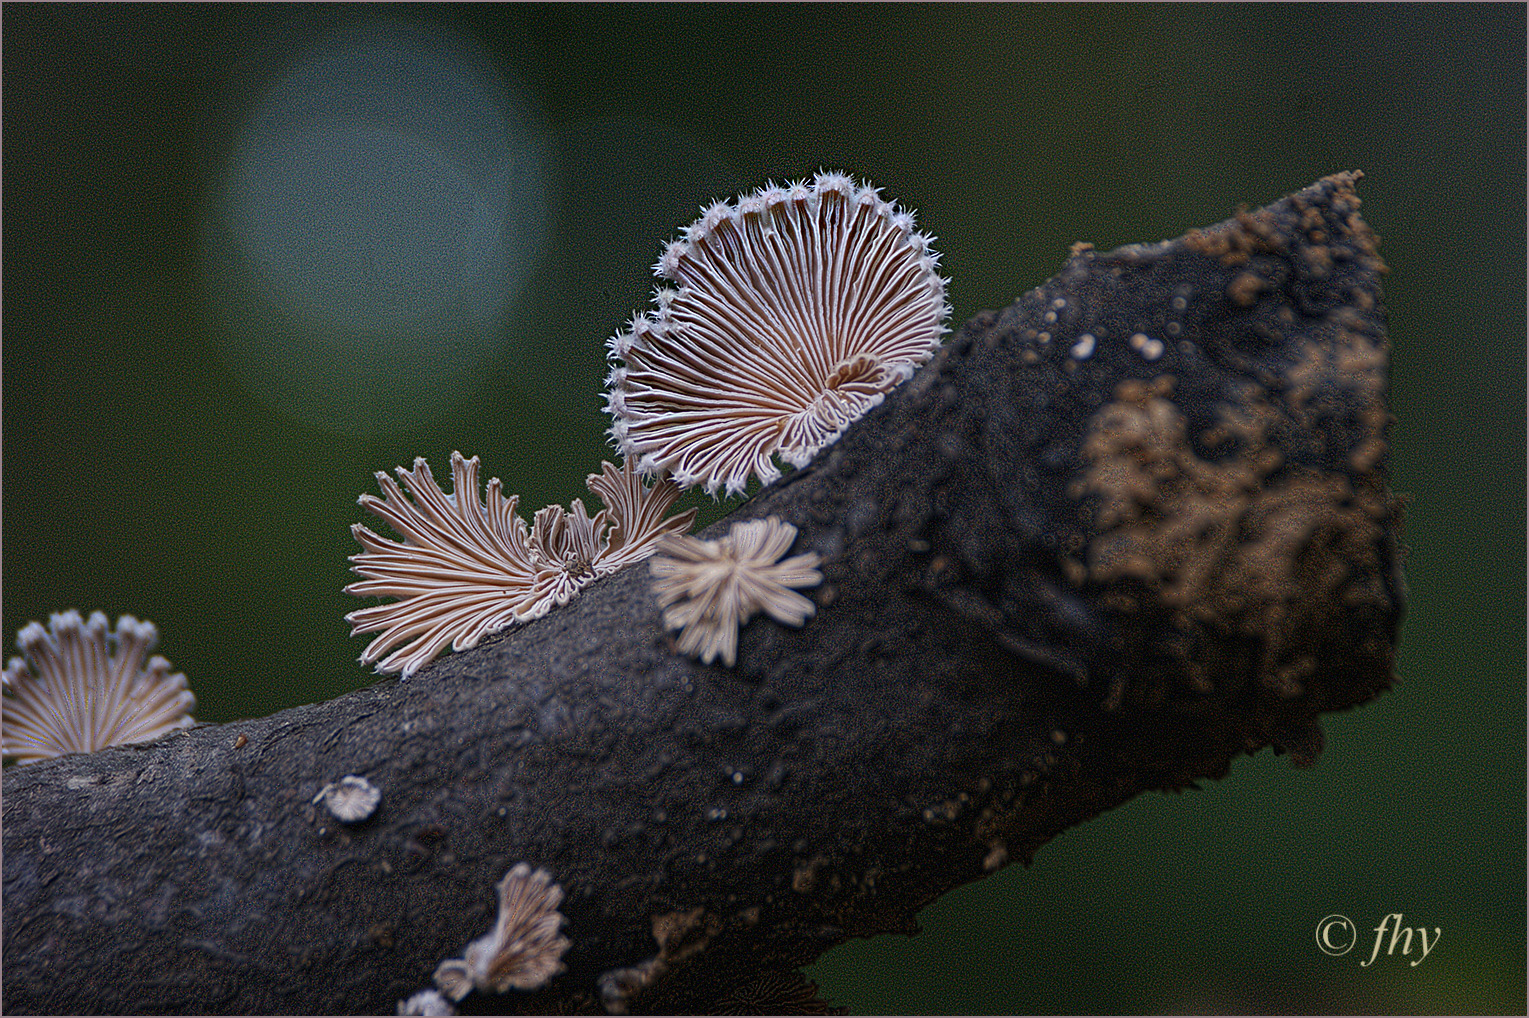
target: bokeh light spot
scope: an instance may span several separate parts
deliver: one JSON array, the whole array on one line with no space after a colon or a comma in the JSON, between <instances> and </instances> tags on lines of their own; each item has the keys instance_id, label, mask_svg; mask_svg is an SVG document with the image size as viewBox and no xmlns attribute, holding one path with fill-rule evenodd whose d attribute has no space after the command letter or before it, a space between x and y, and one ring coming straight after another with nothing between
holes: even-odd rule
<instances>
[{"instance_id":1,"label":"bokeh light spot","mask_svg":"<svg viewBox=\"0 0 1529 1018\"><path fill-rule=\"evenodd\" d=\"M524 105L473 47L460 39L399 24L363 28L311 49L283 68L234 138L205 222L205 270L218 316L220 352L244 387L288 415L332 430L365 433L422 423L471 392L503 347L506 312L540 255L548 203L539 142Z\"/></svg>"}]
</instances>

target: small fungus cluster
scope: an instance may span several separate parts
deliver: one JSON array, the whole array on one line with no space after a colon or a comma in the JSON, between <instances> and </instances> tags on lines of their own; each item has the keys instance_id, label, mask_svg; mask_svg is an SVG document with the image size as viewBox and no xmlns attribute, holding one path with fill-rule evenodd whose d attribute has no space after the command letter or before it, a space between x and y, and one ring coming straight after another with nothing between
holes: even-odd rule
<instances>
[{"instance_id":1,"label":"small fungus cluster","mask_svg":"<svg viewBox=\"0 0 1529 1018\"><path fill-rule=\"evenodd\" d=\"M567 602L587 583L649 555L658 539L690 528L695 510L664 518L681 491L665 478L647 487L629 465L618 469L608 462L586 482L606 507L590 518L581 500L574 499L568 511L553 505L537 511L529 528L517 512L518 496L504 496L498 478L488 481L485 500L479 493L479 460L452 453L453 492L443 493L423 459L416 459L413 470L396 469L413 502L383 471L376 475L385 497L361 495L360 504L389 523L405 540L391 541L356 523L351 531L366 550L351 557L355 572L368 578L345 587L348 594L397 596L400 600L348 613L355 633L382 630L360 656L364 663L378 662L380 671L401 671L406 679L449 644L454 651L474 647L483 636L515 623L534 619Z\"/></svg>"},{"instance_id":2,"label":"small fungus cluster","mask_svg":"<svg viewBox=\"0 0 1529 1018\"><path fill-rule=\"evenodd\" d=\"M672 285L656 289L656 310L639 315L609 342L608 409L614 419L609 433L626 460L587 480L606 507L591 518L580 501L538 510L529 528L496 478L479 495L478 460L452 453L453 491L442 492L422 458L395 480L379 472L383 498L363 494L359 502L403 536L390 541L358 523L351 529L364 550L350 559L362 579L344 590L399 599L347 614L354 633L377 632L360 660L407 678L445 649L470 649L489 633L537 618L601 577L664 550L653 566L655 593L683 653L734 665L738 627L759 611L784 624L799 626L814 612L812 601L792 590L821 583L816 554L781 560L796 536L795 528L779 520L742 522L717 542L683 538L695 511L664 518L684 488L739 494L753 477L768 485L781 476L774 457L800 468L937 351L950 311L931 236L915 231L913 215L843 173L819 173L810 181L769 187L711 207L664 250L654 272Z\"/></svg>"},{"instance_id":3,"label":"small fungus cluster","mask_svg":"<svg viewBox=\"0 0 1529 1018\"><path fill-rule=\"evenodd\" d=\"M151 741L191 725L196 702L182 673L172 673L169 661L161 656L146 657L158 642L158 629L151 623L123 614L110 632L105 614L94 611L87 620L73 609L50 617L48 627L32 621L19 632L17 642L23 656L11 658L3 674L3 718L0 722L0 750L23 764L75 752L92 752L112 746Z\"/></svg>"},{"instance_id":4,"label":"small fungus cluster","mask_svg":"<svg viewBox=\"0 0 1529 1018\"><path fill-rule=\"evenodd\" d=\"M651 920L653 936L658 945L658 952L634 966L606 971L597 978L601 1004L608 1014L623 1015L630 1012L633 1001L664 977L705 950L721 927L716 915L709 915L702 906L686 911L675 911L654 915Z\"/></svg>"},{"instance_id":5,"label":"small fungus cluster","mask_svg":"<svg viewBox=\"0 0 1529 1018\"><path fill-rule=\"evenodd\" d=\"M546 870L519 863L497 884L498 912L494 929L469 943L462 957L444 960L435 971L434 980L440 991L452 1001L460 1001L475 989L494 993L539 989L565 968L561 960L571 942L559 932L565 918L558 910L564 894Z\"/></svg>"}]
</instances>

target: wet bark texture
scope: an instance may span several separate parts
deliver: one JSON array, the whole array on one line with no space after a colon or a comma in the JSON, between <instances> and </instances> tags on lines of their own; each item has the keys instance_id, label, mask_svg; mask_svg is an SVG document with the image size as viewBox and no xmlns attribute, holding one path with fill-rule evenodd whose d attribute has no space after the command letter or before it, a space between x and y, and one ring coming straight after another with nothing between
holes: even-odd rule
<instances>
[{"instance_id":1,"label":"wet bark texture","mask_svg":"<svg viewBox=\"0 0 1529 1018\"><path fill-rule=\"evenodd\" d=\"M1403 597L1398 500L1387 488L1387 344L1374 238L1359 217L1354 174L1336 174L1269 207L1170 242L1099 253L1080 245L1053 280L960 328L934 360L823 453L710 529L773 513L801 529L794 550L824 556L816 616L798 631L756 617L741 633L737 668L705 667L675 654L641 564L593 585L564 609L395 681L255 721L196 729L160 742L9 769L4 776L4 1001L9 1012L389 1012L494 923L494 883L520 861L548 869L565 893L566 970L538 991L468 996L463 1010L586 1012L809 1011L821 1006L793 970L850 937L914 929L914 913L944 892L1030 856L1057 833L1144 792L1223 776L1237 755L1271 745L1306 765L1322 748L1318 714L1362 704L1390 686ZM361 774L383 791L370 819L347 827L311 801L322 785Z\"/></svg>"}]
</instances>

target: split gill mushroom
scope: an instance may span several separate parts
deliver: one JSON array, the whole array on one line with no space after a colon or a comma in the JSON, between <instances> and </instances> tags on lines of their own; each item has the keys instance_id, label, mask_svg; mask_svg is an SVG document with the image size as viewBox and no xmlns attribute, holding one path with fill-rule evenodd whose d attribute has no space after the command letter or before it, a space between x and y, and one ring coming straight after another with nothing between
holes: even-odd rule
<instances>
[{"instance_id":1,"label":"split gill mushroom","mask_svg":"<svg viewBox=\"0 0 1529 1018\"><path fill-rule=\"evenodd\" d=\"M681 492L673 482L661 477L647 486L628 462L620 469L607 462L585 482L606 506L591 518L579 498L567 510L553 505L537 511L529 528L517 512L519 496L503 494L498 477L479 492L479 459L452 452L453 490L443 493L422 457L411 470L397 468L399 482L380 471L376 476L384 497L362 494L360 504L390 524L404 539L391 540L358 523L351 530L365 550L351 557L354 571L365 578L344 588L350 595L394 597L398 600L350 612L353 634L381 631L361 654L361 661L408 678L449 646L455 652L475 646L486 635L539 617L567 602L589 583L648 556L662 537L689 529L695 510L665 517Z\"/></svg>"},{"instance_id":2,"label":"split gill mushroom","mask_svg":"<svg viewBox=\"0 0 1529 1018\"><path fill-rule=\"evenodd\" d=\"M182 673L172 673L168 659L150 653L159 640L155 625L124 614L110 631L105 614L95 611L86 619L73 609L50 617L47 628L33 621L19 632L17 642L23 656L11 658L3 674L3 719L0 723L0 744L4 755L25 764L69 753L89 753L112 746L152 741L192 725L196 701Z\"/></svg>"},{"instance_id":3,"label":"split gill mushroom","mask_svg":"<svg viewBox=\"0 0 1529 1018\"><path fill-rule=\"evenodd\" d=\"M915 230L913 215L843 173L819 172L812 181L767 187L739 198L736 205L716 202L661 254L654 273L673 284L655 293L656 310L640 314L608 343L613 366L607 380L611 433L620 451L646 473L667 471L680 486L739 494L752 475L767 485L780 476L774 455L799 468L935 354L950 312L930 237Z\"/></svg>"}]
</instances>

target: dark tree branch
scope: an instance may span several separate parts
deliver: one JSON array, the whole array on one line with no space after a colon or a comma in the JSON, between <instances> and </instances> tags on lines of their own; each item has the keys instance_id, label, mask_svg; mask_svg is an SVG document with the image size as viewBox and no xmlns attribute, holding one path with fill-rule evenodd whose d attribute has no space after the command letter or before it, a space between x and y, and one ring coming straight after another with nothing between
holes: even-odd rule
<instances>
[{"instance_id":1,"label":"dark tree branch","mask_svg":"<svg viewBox=\"0 0 1529 1018\"><path fill-rule=\"evenodd\" d=\"M567 970L543 990L463 1003L508 1011L775 1009L803 988L788 973L849 937L912 928L915 912L942 893L1030 855L1055 834L1141 793L1224 775L1234 757L1270 744L1308 764L1322 746L1317 714L1366 702L1389 686L1402 603L1397 499L1387 491L1387 349L1373 237L1358 216L1353 174L1339 174L1261 210L1169 243L1074 253L1058 276L1005 309L968 321L936 359L822 454L717 525L774 513L801 528L795 549L824 555L817 616L797 631L757 618L743 630L736 669L703 667L674 653L641 565L592 586L565 609L396 681L256 721L200 728L164 741L11 769L4 774L4 1001L11 1012L388 1012L493 923L494 883L517 862L547 868L566 891ZM347 829L310 801L324 784L355 772L383 790L372 819Z\"/></svg>"}]
</instances>

